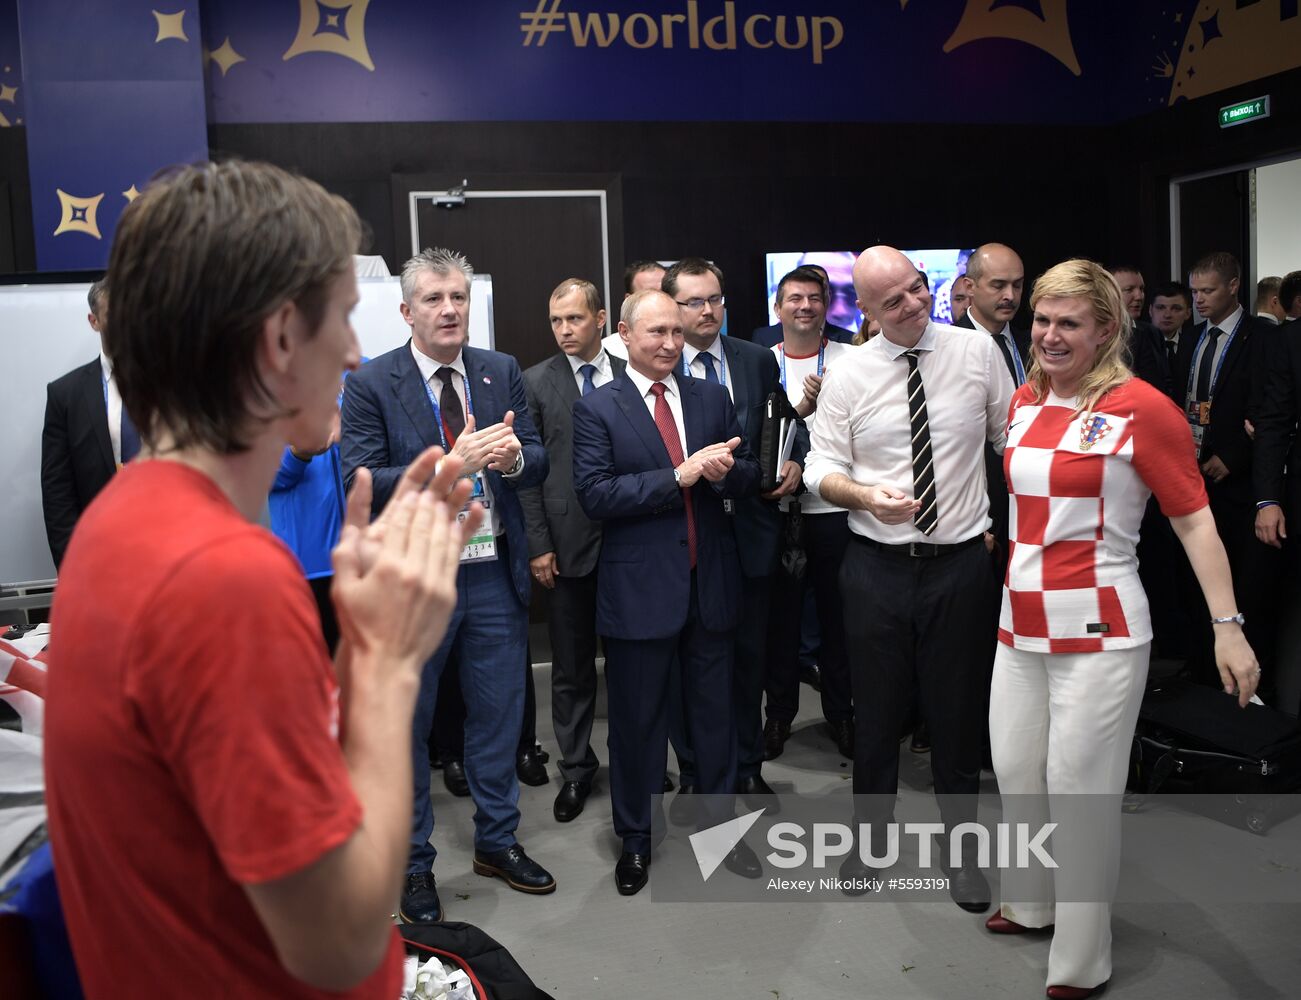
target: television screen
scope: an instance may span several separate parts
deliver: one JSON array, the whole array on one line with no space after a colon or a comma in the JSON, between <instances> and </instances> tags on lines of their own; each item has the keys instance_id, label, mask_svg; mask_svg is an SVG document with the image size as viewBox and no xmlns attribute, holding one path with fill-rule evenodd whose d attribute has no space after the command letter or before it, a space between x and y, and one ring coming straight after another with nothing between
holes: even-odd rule
<instances>
[{"instance_id":1,"label":"television screen","mask_svg":"<svg viewBox=\"0 0 1301 1000\"><path fill-rule=\"evenodd\" d=\"M856 304L856 296L852 282L852 270L857 254L851 251L795 251L791 252L768 252L766 258L768 307L770 323L778 323L775 302L777 285L783 276L798 266L809 264L822 266L828 272L830 288L827 323L858 331L863 317ZM928 277L932 296L932 318L939 322L951 322L949 296L954 278L964 274L972 249L952 248L901 251Z\"/></svg>"}]
</instances>

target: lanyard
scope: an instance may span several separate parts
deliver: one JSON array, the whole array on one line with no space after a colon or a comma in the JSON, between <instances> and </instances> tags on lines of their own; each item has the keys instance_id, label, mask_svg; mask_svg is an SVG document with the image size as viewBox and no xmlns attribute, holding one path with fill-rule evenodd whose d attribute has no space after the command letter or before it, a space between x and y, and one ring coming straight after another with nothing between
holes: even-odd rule
<instances>
[{"instance_id":1,"label":"lanyard","mask_svg":"<svg viewBox=\"0 0 1301 1000\"><path fill-rule=\"evenodd\" d=\"M719 368L719 380L721 385L726 388L727 382L725 354L720 347ZM682 359L683 375L688 378L693 378L689 364L686 359L684 350ZM698 354L704 354L709 352L698 352Z\"/></svg>"},{"instance_id":2,"label":"lanyard","mask_svg":"<svg viewBox=\"0 0 1301 1000\"><path fill-rule=\"evenodd\" d=\"M1023 362L1014 338L1001 331L998 335L1009 350L1013 361L1016 374L1017 386L1023 385L1026 380L1026 374Z\"/></svg>"},{"instance_id":3,"label":"lanyard","mask_svg":"<svg viewBox=\"0 0 1301 1000\"><path fill-rule=\"evenodd\" d=\"M824 370L824 357L827 338L823 337L820 343L817 355L817 362L816 371L817 377L821 378ZM778 345L781 362L780 382L784 391L787 387L787 380L786 357L784 347L784 343Z\"/></svg>"},{"instance_id":4,"label":"lanyard","mask_svg":"<svg viewBox=\"0 0 1301 1000\"><path fill-rule=\"evenodd\" d=\"M1195 389L1195 379L1199 366L1197 359L1201 357L1212 324L1208 318L1206 325L1199 337L1193 353L1194 362L1190 367L1186 400L1192 400ZM1215 365L1209 387L1209 392L1213 398L1221 369L1228 354L1231 343L1247 315L1244 308L1240 314L1238 322L1226 339L1218 361ZM1202 358L1201 364L1208 363L1210 359Z\"/></svg>"},{"instance_id":5,"label":"lanyard","mask_svg":"<svg viewBox=\"0 0 1301 1000\"><path fill-rule=\"evenodd\" d=\"M428 379L422 379L423 384L434 414L436 425L439 431L441 444L445 452L449 451L447 432L441 414L441 409ZM474 412L468 377L462 374L467 412L467 416L473 416Z\"/></svg>"}]
</instances>

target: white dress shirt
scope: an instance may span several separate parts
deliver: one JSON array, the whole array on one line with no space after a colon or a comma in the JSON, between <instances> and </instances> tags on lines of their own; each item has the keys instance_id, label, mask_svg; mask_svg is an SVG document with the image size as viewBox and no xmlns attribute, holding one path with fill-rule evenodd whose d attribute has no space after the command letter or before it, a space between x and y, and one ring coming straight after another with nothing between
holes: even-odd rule
<instances>
[{"instance_id":1,"label":"white dress shirt","mask_svg":"<svg viewBox=\"0 0 1301 1000\"><path fill-rule=\"evenodd\" d=\"M100 358L103 383L105 387L106 416L111 443L112 453L115 466L120 467L122 463L121 456L121 427L123 408L123 401L114 380L111 363L105 353L101 350Z\"/></svg>"},{"instance_id":2,"label":"white dress shirt","mask_svg":"<svg viewBox=\"0 0 1301 1000\"><path fill-rule=\"evenodd\" d=\"M668 404L677 429L684 459L690 454L687 448L681 398L677 381L670 376L660 381L667 388L664 397ZM653 421L655 416L656 399L650 390L654 381L648 378L629 365L625 372L640 394Z\"/></svg>"},{"instance_id":3,"label":"white dress shirt","mask_svg":"<svg viewBox=\"0 0 1301 1000\"><path fill-rule=\"evenodd\" d=\"M598 388L612 381L614 376L611 363L605 350L601 350L591 362L586 362L576 355L566 355L573 371L578 389L581 397L583 388L584 378L580 370L583 365L590 363L595 369L592 380L594 387Z\"/></svg>"},{"instance_id":4,"label":"white dress shirt","mask_svg":"<svg viewBox=\"0 0 1301 1000\"><path fill-rule=\"evenodd\" d=\"M446 366L417 350L413 339L411 343L411 351L423 379L432 391L435 400L441 400L442 381L436 374L441 367L451 368L458 375L451 381L461 404L463 413L468 421L472 407L467 403L465 390L467 382L463 352L459 352L454 360ZM505 529L493 497L489 477L485 475L483 479L484 494L488 505L488 519L493 535L502 535ZM523 460L518 466L508 478L516 478L523 470ZM482 429L476 416L476 430ZM431 409L430 416L432 421L433 414Z\"/></svg>"},{"instance_id":5,"label":"white dress shirt","mask_svg":"<svg viewBox=\"0 0 1301 1000\"><path fill-rule=\"evenodd\" d=\"M1196 358L1194 357L1191 383L1192 392L1188 394L1188 385L1183 386L1186 394L1185 405L1191 402L1200 378L1202 365L1209 359L1213 378L1229 343L1230 336L1244 318L1244 309L1240 305L1222 323L1212 324L1207 317L1205 329L1198 331L1194 341L1194 351L1201 342L1203 333L1208 333L1211 327L1217 327L1224 332L1216 339L1213 356L1204 345Z\"/></svg>"},{"instance_id":6,"label":"white dress shirt","mask_svg":"<svg viewBox=\"0 0 1301 1000\"><path fill-rule=\"evenodd\" d=\"M602 338L602 349L611 356L619 358L626 361L628 358L627 349L620 335L617 332Z\"/></svg>"},{"instance_id":7,"label":"white dress shirt","mask_svg":"<svg viewBox=\"0 0 1301 1000\"><path fill-rule=\"evenodd\" d=\"M911 520L897 525L885 525L866 510L849 510L849 525L856 533L886 544L921 542L951 544L969 539L990 527L985 472L984 445L987 440L1001 453L1013 389L1003 357L991 337L983 333L931 322L916 346L925 395L934 462L938 520L932 535L924 535ZM822 386L804 477L808 489L818 491L825 477L840 472L859 485L890 485L911 497L914 492L911 433L906 386L909 367L903 348L881 335L838 359Z\"/></svg>"},{"instance_id":8,"label":"white dress shirt","mask_svg":"<svg viewBox=\"0 0 1301 1000\"><path fill-rule=\"evenodd\" d=\"M967 316L976 330L1001 339L1012 354L1019 358L1019 351L1009 323L1005 323L1001 331L996 334L984 327L979 321L973 311L968 310ZM1006 360L1004 366L1006 370Z\"/></svg>"},{"instance_id":9,"label":"white dress shirt","mask_svg":"<svg viewBox=\"0 0 1301 1000\"><path fill-rule=\"evenodd\" d=\"M724 383L730 398L734 399L733 379L725 377L726 364L721 335L716 336L705 352L701 352L688 344L684 344L683 353L691 377L704 380L706 376L706 363L700 359L701 353L707 353L713 357L714 373L720 383Z\"/></svg>"}]
</instances>

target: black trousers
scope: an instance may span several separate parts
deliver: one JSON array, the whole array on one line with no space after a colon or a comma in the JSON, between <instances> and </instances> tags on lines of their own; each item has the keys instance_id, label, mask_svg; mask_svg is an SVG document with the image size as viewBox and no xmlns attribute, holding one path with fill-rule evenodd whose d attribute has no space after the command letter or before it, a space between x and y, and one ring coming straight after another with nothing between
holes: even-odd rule
<instances>
[{"instance_id":1,"label":"black trousers","mask_svg":"<svg viewBox=\"0 0 1301 1000\"><path fill-rule=\"evenodd\" d=\"M330 592L333 581L333 575L311 578L308 582L317 606L322 626L322 632L328 652L333 656L336 652L339 640L339 629L336 615Z\"/></svg>"},{"instance_id":2,"label":"black trousers","mask_svg":"<svg viewBox=\"0 0 1301 1000\"><path fill-rule=\"evenodd\" d=\"M626 852L651 853L652 797L661 793L667 755L671 674L679 674L685 729L696 756L694 782L699 792L712 796L731 795L736 784L736 744L732 722L732 682L733 632L711 632L700 623L695 573L692 574L687 622L678 634L660 639L632 640L606 637L609 728L609 774L614 827ZM724 800L716 799L698 817L703 827L727 817Z\"/></svg>"},{"instance_id":3,"label":"black trousers","mask_svg":"<svg viewBox=\"0 0 1301 1000\"><path fill-rule=\"evenodd\" d=\"M839 579L842 560L852 538L845 511L803 516L803 541L807 562L805 575L798 580L780 569L773 576L772 597L767 631L768 653L766 690L767 694L766 718L791 723L798 712L800 689L800 668L799 657L805 595L810 589L814 596L820 640L819 661L822 677L821 697L823 716L832 723L853 719L853 707Z\"/></svg>"},{"instance_id":4,"label":"black trousers","mask_svg":"<svg viewBox=\"0 0 1301 1000\"><path fill-rule=\"evenodd\" d=\"M988 671L983 661L992 620L989 556L981 540L933 558L920 558L873 548L855 536L843 560L840 578L843 606L854 611L844 618L856 720L856 735L853 786L854 794L878 796L865 819L883 823L898 786L899 741L917 699L932 731L931 768L944 822L949 826L974 819L982 752L981 730L987 730Z\"/></svg>"},{"instance_id":5,"label":"black trousers","mask_svg":"<svg viewBox=\"0 0 1301 1000\"><path fill-rule=\"evenodd\" d=\"M597 641L595 626L597 591L597 574L595 570L585 576L573 577L556 576L550 600L549 634L552 648L552 721L560 753L559 768L564 780L591 783L600 763L590 743L596 703L598 682L596 665Z\"/></svg>"}]
</instances>

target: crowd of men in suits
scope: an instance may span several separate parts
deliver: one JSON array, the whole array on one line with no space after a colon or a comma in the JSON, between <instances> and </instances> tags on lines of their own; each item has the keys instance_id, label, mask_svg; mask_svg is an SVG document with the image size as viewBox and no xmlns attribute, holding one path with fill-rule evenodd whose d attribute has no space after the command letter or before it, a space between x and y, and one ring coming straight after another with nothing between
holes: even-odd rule
<instances>
[{"instance_id":1,"label":"crowd of men in suits","mask_svg":"<svg viewBox=\"0 0 1301 1000\"><path fill-rule=\"evenodd\" d=\"M614 874L619 893L635 894L649 879L653 795L668 790L667 746L676 752L680 781L673 809L702 826L719 821L718 806L692 810L692 795L771 798L761 765L781 753L798 705L800 612L810 591L821 635L822 707L836 747L855 762L855 792L894 792L900 736L929 721L937 791L974 792L985 755L969 702L950 697L958 680L987 701L995 638L996 597L1008 556L1008 499L997 434L975 427L972 447L984 448L985 496L971 510L984 542L961 586L979 591L972 632L988 617L987 642L891 657L880 645L905 639L864 634L860 603L880 599L870 552L850 545L852 520L833 472L804 483L810 434L825 377L851 350L852 331L827 325L827 274L806 265L783 277L775 295L779 322L747 339L721 335L725 312L724 274L702 257L630 266L614 334L598 289L584 278L565 278L546 303L558 353L525 371L507 354L467 346L471 265L456 252L434 248L416 255L402 268L402 313L412 340L353 373L343 394L339 451L345 485L368 468L378 513L413 458L434 444L460 456L487 516L462 558L457 606L443 643L425 667L411 738L415 782L410 861L400 912L408 921L442 918L433 865L429 741L448 671L456 673L464 706L463 778L476 804L474 869L530 894L552 892L556 881L517 841L519 780L533 746L527 612L535 584L550 591L551 705L562 782L552 810L558 822L580 815L601 765L592 737L601 638L609 700L609 785L621 855ZM1290 324L1301 314L1301 271L1260 282L1254 314L1240 303L1241 270L1233 256L1214 252L1192 265L1188 286L1171 280L1147 291L1136 266L1112 267L1135 328L1129 351L1134 372L1165 392L1186 414L1269 700L1282 580L1301 568L1288 520L1301 515L1301 337ZM114 389L111 361L102 355L50 385L42 454L45 519L56 567L78 515L140 443ZM989 336L995 365L980 405L1001 410L1030 367L1029 332L1014 325L1025 286L1025 266L1013 248L992 242L977 249L948 292L956 324ZM1189 658L1190 669L1215 676L1205 609L1172 537L1154 505L1143 527L1141 557L1160 651ZM801 419L789 456L765 482L756 458L767 402L783 395ZM859 304L868 318L931 294L904 281L899 296ZM738 876L758 877L760 863L742 841L723 861ZM109 304L99 282L90 290L90 324L98 330ZM973 875L959 904L989 905ZM884 511L916 500L878 497ZM783 560L800 548L798 572Z\"/></svg>"}]
</instances>

